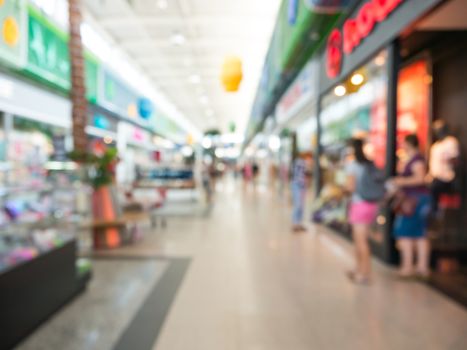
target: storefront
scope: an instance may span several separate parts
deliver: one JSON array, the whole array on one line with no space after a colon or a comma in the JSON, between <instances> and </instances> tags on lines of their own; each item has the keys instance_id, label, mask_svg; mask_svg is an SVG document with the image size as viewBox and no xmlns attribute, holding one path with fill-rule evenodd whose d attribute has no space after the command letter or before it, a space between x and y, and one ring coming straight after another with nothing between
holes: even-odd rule
<instances>
[{"instance_id":1,"label":"storefront","mask_svg":"<svg viewBox=\"0 0 467 350\"><path fill-rule=\"evenodd\" d=\"M0 278L0 326L2 330L2 345L8 348L13 346L59 308L84 289L89 278L90 263L77 259L77 242L73 234L61 224L74 221L77 211L77 192L70 163L66 159L71 133L71 105L68 99L0 72ZM28 309L28 313L21 313L22 309Z\"/></svg>"},{"instance_id":2,"label":"storefront","mask_svg":"<svg viewBox=\"0 0 467 350\"><path fill-rule=\"evenodd\" d=\"M152 141L152 136L147 130L132 124L125 122L120 122L118 134L119 144L119 154L121 154L121 160L117 170L117 179L119 183L130 184L134 182L142 173L147 171L154 167L156 163L156 147Z\"/></svg>"},{"instance_id":3,"label":"storefront","mask_svg":"<svg viewBox=\"0 0 467 350\"><path fill-rule=\"evenodd\" d=\"M60 147L65 148L69 143L71 132L71 105L68 99L41 89L10 76L0 73L0 110L2 114L2 138L0 150L0 161L7 165L4 170L3 179L8 186L25 186L31 183L35 183L39 185L45 181L44 173L48 162L54 157L58 157L58 153L64 153L63 149L57 149L59 137L62 141Z\"/></svg>"},{"instance_id":4,"label":"storefront","mask_svg":"<svg viewBox=\"0 0 467 350\"><path fill-rule=\"evenodd\" d=\"M307 152L312 153L317 139L317 115L316 117L318 97L319 60L313 59L306 65L286 92L276 107L275 114L276 126L273 133L281 137L281 147L279 151L279 171L283 186L288 184L288 175L291 169L293 158L298 152Z\"/></svg>"},{"instance_id":5,"label":"storefront","mask_svg":"<svg viewBox=\"0 0 467 350\"><path fill-rule=\"evenodd\" d=\"M333 227L346 236L351 237L346 212L348 199L342 190L345 179L346 141L352 137L361 137L367 140L367 154L389 177L395 175L397 168L397 159L403 156L400 145L404 137L409 134L416 134L420 140L421 150L428 158L432 139L430 129L433 120L442 118L452 127L458 140L464 140L467 133L464 114L467 100L467 80L465 69L467 62L467 20L458 14L467 12L467 4L459 0L444 1L434 0L390 0L384 1L366 0L360 2L330 35L322 57L320 74L319 125L320 182L319 187L324 208L315 219ZM434 269L441 273L449 269L441 267L440 259L455 260L453 270L460 271L465 260L466 237L459 229L466 224L459 221L456 232L450 232L450 238L434 239ZM394 242L391 237L392 225L392 215L387 208L382 208L377 220L377 229L371 240L374 253L387 262L395 262L397 258ZM461 141L463 152L467 150L465 141ZM462 195L465 200L465 188Z\"/></svg>"},{"instance_id":6,"label":"storefront","mask_svg":"<svg viewBox=\"0 0 467 350\"><path fill-rule=\"evenodd\" d=\"M90 105L88 111L88 123L86 127L86 132L89 138L91 147L95 143L102 143L108 146L117 147L119 117L116 115L107 111L104 109L94 105Z\"/></svg>"}]
</instances>

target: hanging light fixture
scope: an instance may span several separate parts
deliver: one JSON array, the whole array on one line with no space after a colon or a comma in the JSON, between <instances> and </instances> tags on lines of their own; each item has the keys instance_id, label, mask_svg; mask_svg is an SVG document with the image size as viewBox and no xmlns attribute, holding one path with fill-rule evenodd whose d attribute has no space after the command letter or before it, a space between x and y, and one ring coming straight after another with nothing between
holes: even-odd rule
<instances>
[{"instance_id":1,"label":"hanging light fixture","mask_svg":"<svg viewBox=\"0 0 467 350\"><path fill-rule=\"evenodd\" d=\"M230 92L236 92L239 90L240 84L243 78L242 62L239 57L234 56L230 56L225 59L222 69L221 80L224 87L225 91Z\"/></svg>"}]
</instances>

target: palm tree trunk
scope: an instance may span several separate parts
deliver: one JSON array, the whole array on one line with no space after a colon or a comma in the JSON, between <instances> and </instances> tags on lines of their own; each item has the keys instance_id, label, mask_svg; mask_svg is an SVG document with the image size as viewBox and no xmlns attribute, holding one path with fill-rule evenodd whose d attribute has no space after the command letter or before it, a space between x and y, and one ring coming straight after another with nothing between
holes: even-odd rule
<instances>
[{"instance_id":1,"label":"palm tree trunk","mask_svg":"<svg viewBox=\"0 0 467 350\"><path fill-rule=\"evenodd\" d=\"M85 88L85 74L83 48L80 29L82 20L81 5L81 0L69 0L69 32L70 36L69 43L69 51L71 67L71 89L72 111L73 136L74 148L75 151L84 152L87 150L87 137L85 132L85 128L87 123L87 104Z\"/></svg>"}]
</instances>

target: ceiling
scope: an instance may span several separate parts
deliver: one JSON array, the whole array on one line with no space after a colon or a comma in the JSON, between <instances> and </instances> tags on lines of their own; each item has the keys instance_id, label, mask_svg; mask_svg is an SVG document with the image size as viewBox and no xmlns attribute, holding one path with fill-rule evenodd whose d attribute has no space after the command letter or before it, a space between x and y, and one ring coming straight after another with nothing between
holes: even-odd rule
<instances>
[{"instance_id":1,"label":"ceiling","mask_svg":"<svg viewBox=\"0 0 467 350\"><path fill-rule=\"evenodd\" d=\"M251 110L281 0L89 0L85 0L86 8L96 22L132 59L152 81L159 91L165 94L183 115L191 121L201 132L211 128L218 128L223 132L227 132L229 123L235 121L238 133L243 135ZM224 93L220 80L220 74L223 61L227 55L237 55L243 62L244 78L239 93Z\"/></svg>"},{"instance_id":2,"label":"ceiling","mask_svg":"<svg viewBox=\"0 0 467 350\"><path fill-rule=\"evenodd\" d=\"M467 30L467 21L466 17L467 9L467 0L450 0L441 6L429 16L428 16L418 24L417 29L422 30Z\"/></svg>"}]
</instances>

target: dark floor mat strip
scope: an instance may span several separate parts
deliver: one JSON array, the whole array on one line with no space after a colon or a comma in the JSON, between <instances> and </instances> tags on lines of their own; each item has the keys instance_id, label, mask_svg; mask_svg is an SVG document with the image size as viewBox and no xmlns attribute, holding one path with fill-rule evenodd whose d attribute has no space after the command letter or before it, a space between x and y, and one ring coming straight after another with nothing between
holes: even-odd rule
<instances>
[{"instance_id":1,"label":"dark floor mat strip","mask_svg":"<svg viewBox=\"0 0 467 350\"><path fill-rule=\"evenodd\" d=\"M175 259L170 264L167 270L153 289L128 327L123 333L113 350L152 350L158 338L161 329L190 263L190 259Z\"/></svg>"},{"instance_id":2,"label":"dark floor mat strip","mask_svg":"<svg viewBox=\"0 0 467 350\"><path fill-rule=\"evenodd\" d=\"M127 254L120 254L111 254L107 255L103 254L82 254L81 257L90 259L95 260L113 260L146 261L157 260L166 261L170 261L174 258L167 257L160 255L149 255Z\"/></svg>"}]
</instances>

